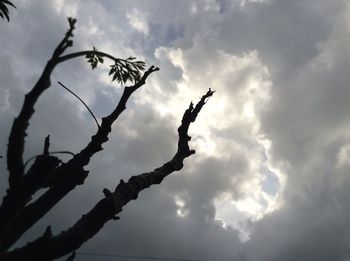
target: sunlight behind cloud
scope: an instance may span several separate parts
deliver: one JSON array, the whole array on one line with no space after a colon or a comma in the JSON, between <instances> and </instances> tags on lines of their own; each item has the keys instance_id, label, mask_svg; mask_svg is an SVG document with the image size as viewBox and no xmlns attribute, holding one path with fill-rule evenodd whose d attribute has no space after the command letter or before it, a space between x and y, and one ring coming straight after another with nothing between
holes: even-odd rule
<instances>
[{"instance_id":1,"label":"sunlight behind cloud","mask_svg":"<svg viewBox=\"0 0 350 261\"><path fill-rule=\"evenodd\" d=\"M232 261L327 260L349 260L350 233L348 228L350 172L350 120L349 115L350 83L350 1L346 0L233 0L133 1L57 0L49 1L13 0L17 9L9 8L11 21L0 27L2 38L0 104L1 119L0 165L2 173L6 173L6 158L7 138L14 118L20 110L24 95L35 83L47 60L67 29L67 15L78 18L73 45L66 53L95 48L120 58L134 57L161 69L148 78L146 84L131 96L125 110L114 125L107 142L86 169L90 172L89 178L54 209L27 235L37 237L50 224L57 234L70 226L103 197L102 188L114 189L120 180L155 169L174 156L178 138L177 128L191 101L195 104L209 88L216 91L189 129L190 147L197 152L186 160L182 170L167 177L162 183L140 194L138 199L124 208L117 223L111 222L80 250L88 252L144 254L187 259ZM50 89L38 100L26 139L25 159L42 152L44 136L51 135L51 150L67 150L77 153L97 130L90 114L76 98L57 85L60 80L86 102L99 121L114 109L124 89L107 75L113 62L107 59L93 71L83 56L58 67L52 76ZM8 182L4 174L0 190L5 193ZM77 261L88 258L77 255Z\"/></svg>"},{"instance_id":2,"label":"sunlight behind cloud","mask_svg":"<svg viewBox=\"0 0 350 261\"><path fill-rule=\"evenodd\" d=\"M337 163L336 165L338 168L342 166L349 165L350 163L350 144L345 144L347 145L342 146L339 151L337 155Z\"/></svg>"},{"instance_id":3,"label":"sunlight behind cloud","mask_svg":"<svg viewBox=\"0 0 350 261\"><path fill-rule=\"evenodd\" d=\"M177 215L180 217L186 217L188 213L188 209L185 208L186 204L185 205L185 201L183 201L180 197L176 195L174 198L174 201L177 208Z\"/></svg>"},{"instance_id":4,"label":"sunlight behind cloud","mask_svg":"<svg viewBox=\"0 0 350 261\"><path fill-rule=\"evenodd\" d=\"M177 120L188 105L189 99L199 98L209 86L216 91L215 95L206 103L205 116L200 115L196 121L196 128L191 129L192 138L191 143L201 157L211 157L226 162L236 158L239 153L248 161L248 170L244 173L231 172L231 180L225 181L232 184L232 190L222 191L219 196L215 198L214 203L216 210L215 219L223 221L224 226L230 226L240 231L241 240L249 240L251 231L248 223L257 221L267 214L276 210L281 198L281 192L284 182L284 178L280 171L273 164L269 154L270 142L260 130L260 115L269 105L271 84L267 67L261 62L257 51L248 52L238 56L212 49L203 42L196 39L192 48L187 50L160 47L156 49L155 56L162 62L170 63L175 71L180 71L180 77L173 81L178 90L175 94L173 92L154 104L154 109L164 116L168 115ZM184 202L177 198L175 201L178 207L178 216L184 215ZM204 50L208 52L208 56L197 55ZM149 99L146 92L142 99ZM163 84L160 80L156 84ZM160 91L162 87L155 87Z\"/></svg>"}]
</instances>

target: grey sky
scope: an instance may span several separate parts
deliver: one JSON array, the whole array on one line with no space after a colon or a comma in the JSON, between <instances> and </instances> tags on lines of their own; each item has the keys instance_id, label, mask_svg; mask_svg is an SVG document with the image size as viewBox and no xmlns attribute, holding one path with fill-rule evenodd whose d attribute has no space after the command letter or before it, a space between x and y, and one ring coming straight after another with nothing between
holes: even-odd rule
<instances>
[{"instance_id":1,"label":"grey sky","mask_svg":"<svg viewBox=\"0 0 350 261\"><path fill-rule=\"evenodd\" d=\"M172 257L207 260L272 261L291 260L350 260L349 244L350 162L350 3L345 0L176 0L122 1L65 1L13 0L18 9L10 11L11 23L1 21L0 80L0 156L5 154L10 126L23 101L23 95L31 88L67 27L66 16L78 18L72 51L94 47L120 57L134 56L160 67L160 71L151 76L146 85L131 98L125 111L115 125L109 142L89 165L90 174L84 185L74 191L27 234L20 244L41 234L49 223L55 234L69 226L101 198L103 187L113 188L118 181L154 168L168 160L176 150L176 129L189 102L194 101L210 87L217 91L190 130L192 137L191 145L197 153L185 161L185 169L168 177L163 183L141 194L138 200L125 207L118 221L108 223L101 232L78 251L85 252ZM52 149L78 151L96 130L93 120L83 106L56 83L60 80L80 95L100 118L111 112L122 90L107 77L107 66L92 71L82 58L59 66L53 74L52 87L39 99L27 139L26 158L41 152L44 136L51 133ZM0 189L3 194L7 184L5 160L0 160ZM96 257L78 256L77 260L96 260Z\"/></svg>"}]
</instances>

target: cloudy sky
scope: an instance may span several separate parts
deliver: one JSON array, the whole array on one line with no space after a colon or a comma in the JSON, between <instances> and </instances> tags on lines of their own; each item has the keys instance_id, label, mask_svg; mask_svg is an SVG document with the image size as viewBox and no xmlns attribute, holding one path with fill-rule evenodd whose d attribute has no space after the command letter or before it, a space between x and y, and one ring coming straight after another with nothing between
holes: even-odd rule
<instances>
[{"instance_id":1,"label":"cloudy sky","mask_svg":"<svg viewBox=\"0 0 350 261\"><path fill-rule=\"evenodd\" d=\"M103 187L113 189L119 180L156 168L171 158L177 146L177 130L182 114L191 100L195 101L210 88L217 90L189 131L192 136L191 146L197 153L186 160L182 171L171 175L160 185L143 192L138 199L124 208L119 221L108 223L100 233L81 248L76 260L143 260L89 256L82 253L94 253L191 259L203 261L220 260L259 261L350 260L350 86L350 2L343 0L208 0L68 1L12 0L18 9L10 9L11 22L0 21L0 114L0 155L6 154L7 139L12 121L20 109L24 94L32 87L67 28L66 16L78 18L72 51L95 48L122 58L135 56L151 65L159 66L161 70L151 75L146 85L130 99L126 110L115 124L110 141L88 166L91 173L83 186L76 189L25 236L20 245L42 233L47 225L52 224L54 234L65 229L103 197ZM58 66L52 77L52 86L39 100L29 130L25 158L41 153L45 135L51 134L52 150L67 150L78 152L96 131L96 125L82 104L58 85L60 80L83 98L99 119L113 110L123 89L108 77L108 65L92 72L84 59L77 59ZM0 187L2 196L7 185L6 160L0 159Z\"/></svg>"}]
</instances>

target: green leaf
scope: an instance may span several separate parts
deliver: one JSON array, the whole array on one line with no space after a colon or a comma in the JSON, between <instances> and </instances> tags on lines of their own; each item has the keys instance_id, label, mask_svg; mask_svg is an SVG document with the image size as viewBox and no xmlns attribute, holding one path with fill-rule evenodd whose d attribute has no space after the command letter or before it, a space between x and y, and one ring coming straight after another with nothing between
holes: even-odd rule
<instances>
[{"instance_id":1,"label":"green leaf","mask_svg":"<svg viewBox=\"0 0 350 261\"><path fill-rule=\"evenodd\" d=\"M127 74L123 74L122 77L123 84L124 83L126 83L128 79L129 78Z\"/></svg>"},{"instance_id":2,"label":"green leaf","mask_svg":"<svg viewBox=\"0 0 350 261\"><path fill-rule=\"evenodd\" d=\"M141 72L144 71L146 65L144 62L140 61L133 61L137 58L133 57L129 57L125 60L121 59L116 59L114 65L110 65L109 75L113 74L112 81L116 81L119 83L124 84L128 82L129 81L133 83L135 83L141 79ZM99 61L99 56L97 56L97 57Z\"/></svg>"},{"instance_id":3,"label":"green leaf","mask_svg":"<svg viewBox=\"0 0 350 261\"><path fill-rule=\"evenodd\" d=\"M9 21L9 17L8 12L9 14L8 8L3 4L1 4L0 7L0 13L2 18L4 18L4 15L7 20L8 21Z\"/></svg>"},{"instance_id":4,"label":"green leaf","mask_svg":"<svg viewBox=\"0 0 350 261\"><path fill-rule=\"evenodd\" d=\"M95 69L97 67L97 63L98 63L96 59L94 59L92 63L92 69Z\"/></svg>"},{"instance_id":5,"label":"green leaf","mask_svg":"<svg viewBox=\"0 0 350 261\"><path fill-rule=\"evenodd\" d=\"M7 9L4 13L3 11L3 13L8 21L10 20L8 13L9 13Z\"/></svg>"},{"instance_id":6,"label":"green leaf","mask_svg":"<svg viewBox=\"0 0 350 261\"><path fill-rule=\"evenodd\" d=\"M14 5L14 4L7 0L2 0L3 3L10 5L15 8L17 7Z\"/></svg>"},{"instance_id":7,"label":"green leaf","mask_svg":"<svg viewBox=\"0 0 350 261\"><path fill-rule=\"evenodd\" d=\"M112 81L115 81L116 80L118 76L118 72L116 72L113 76Z\"/></svg>"},{"instance_id":8,"label":"green leaf","mask_svg":"<svg viewBox=\"0 0 350 261\"><path fill-rule=\"evenodd\" d=\"M109 70L109 75L113 74L116 70L115 67L112 67L110 71Z\"/></svg>"}]
</instances>

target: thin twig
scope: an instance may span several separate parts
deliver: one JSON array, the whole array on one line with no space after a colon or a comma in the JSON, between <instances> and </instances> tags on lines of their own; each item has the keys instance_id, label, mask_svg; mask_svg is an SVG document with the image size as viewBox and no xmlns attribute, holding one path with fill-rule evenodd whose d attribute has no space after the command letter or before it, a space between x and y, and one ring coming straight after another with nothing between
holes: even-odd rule
<instances>
[{"instance_id":1,"label":"thin twig","mask_svg":"<svg viewBox=\"0 0 350 261\"><path fill-rule=\"evenodd\" d=\"M73 261L76 256L76 252L75 251L65 260L68 261Z\"/></svg>"},{"instance_id":2,"label":"thin twig","mask_svg":"<svg viewBox=\"0 0 350 261\"><path fill-rule=\"evenodd\" d=\"M81 98L68 88L65 86L60 82L57 83L59 84L68 91L72 94L78 99L80 100L90 113L91 115L94 119L99 129L100 127L100 126L96 118L93 113L87 105Z\"/></svg>"},{"instance_id":3,"label":"thin twig","mask_svg":"<svg viewBox=\"0 0 350 261\"><path fill-rule=\"evenodd\" d=\"M51 152L47 153L50 155L53 154L69 154L73 156L74 158L75 154L69 151L56 151L55 152ZM26 161L24 165L24 169L27 166L29 162L38 157L43 155L44 154L40 154L33 156Z\"/></svg>"}]
</instances>

